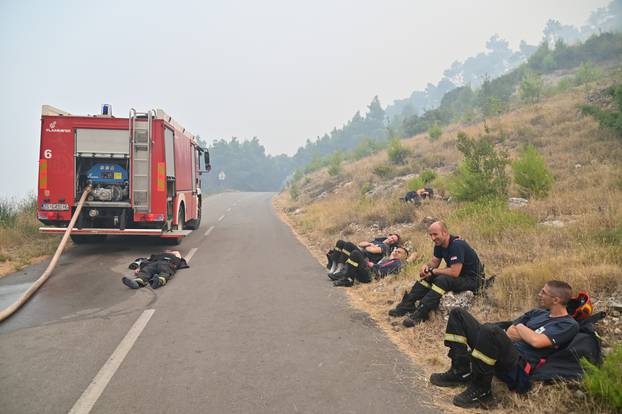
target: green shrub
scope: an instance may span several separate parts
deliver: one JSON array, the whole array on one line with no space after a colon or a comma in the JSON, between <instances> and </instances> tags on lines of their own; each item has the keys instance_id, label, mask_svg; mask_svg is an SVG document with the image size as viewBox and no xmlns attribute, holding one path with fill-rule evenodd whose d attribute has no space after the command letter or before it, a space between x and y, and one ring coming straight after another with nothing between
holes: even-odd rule
<instances>
[{"instance_id":1,"label":"green shrub","mask_svg":"<svg viewBox=\"0 0 622 414\"><path fill-rule=\"evenodd\" d=\"M300 180L303 176L304 174L300 169L296 169L293 175L291 180L292 182L296 182Z\"/></svg>"},{"instance_id":2,"label":"green shrub","mask_svg":"<svg viewBox=\"0 0 622 414\"><path fill-rule=\"evenodd\" d=\"M421 188L425 187L437 178L437 174L433 171L429 169L425 169L427 170L422 171L418 176L412 179L408 182L407 187L409 191L414 191Z\"/></svg>"},{"instance_id":3,"label":"green shrub","mask_svg":"<svg viewBox=\"0 0 622 414\"><path fill-rule=\"evenodd\" d=\"M393 173L393 171L391 167L387 165L381 164L373 168L373 173L378 176L382 178L386 178L391 176Z\"/></svg>"},{"instance_id":4,"label":"green shrub","mask_svg":"<svg viewBox=\"0 0 622 414\"><path fill-rule=\"evenodd\" d=\"M612 97L617 107L617 111L606 111L596 106L583 104L584 105L578 105L584 115L590 115L597 119L602 129L603 128L612 128L618 135L622 136L622 84L621 84L610 87L604 92L611 97Z\"/></svg>"},{"instance_id":5,"label":"green shrub","mask_svg":"<svg viewBox=\"0 0 622 414\"><path fill-rule=\"evenodd\" d=\"M595 68L591 61L587 61L582 63L575 75L574 80L575 85L581 85L592 82L598 79L602 74L600 71Z\"/></svg>"},{"instance_id":6,"label":"green shrub","mask_svg":"<svg viewBox=\"0 0 622 414\"><path fill-rule=\"evenodd\" d=\"M539 75L531 71L526 71L524 74L520 84L520 88L519 91L521 99L525 102L534 103L539 101L541 97L543 92L544 86L542 79Z\"/></svg>"},{"instance_id":7,"label":"green shrub","mask_svg":"<svg viewBox=\"0 0 622 414\"><path fill-rule=\"evenodd\" d=\"M359 160L375 153L380 147L375 142L368 138L364 138L354 149L352 155L355 160Z\"/></svg>"},{"instance_id":8,"label":"green shrub","mask_svg":"<svg viewBox=\"0 0 622 414\"><path fill-rule=\"evenodd\" d=\"M483 136L478 139L471 139L465 133L459 132L457 149L464 154L464 160L459 166L449 184L449 189L455 200L472 201L487 197L503 197L507 195L507 188L509 184L509 180L505 172L505 168L509 162L507 155L504 151L497 152L492 141L489 136Z\"/></svg>"},{"instance_id":9,"label":"green shrub","mask_svg":"<svg viewBox=\"0 0 622 414\"><path fill-rule=\"evenodd\" d=\"M434 122L434 123L428 130L428 135L431 141L436 141L442 134L442 129L438 123L439 122Z\"/></svg>"},{"instance_id":10,"label":"green shrub","mask_svg":"<svg viewBox=\"0 0 622 414\"><path fill-rule=\"evenodd\" d=\"M555 87L555 88L554 92L558 93L562 93L567 91L571 89L573 86L573 80L567 77L565 77L561 79L560 80Z\"/></svg>"},{"instance_id":11,"label":"green shrub","mask_svg":"<svg viewBox=\"0 0 622 414\"><path fill-rule=\"evenodd\" d=\"M17 210L14 203L8 200L2 199L0 201L0 227L10 227L14 225L17 218Z\"/></svg>"},{"instance_id":12,"label":"green shrub","mask_svg":"<svg viewBox=\"0 0 622 414\"><path fill-rule=\"evenodd\" d=\"M395 164L400 165L405 163L406 159L410 154L410 152L407 148L402 145L402 143L398 137L393 137L389 142L387 150L388 157L391 163Z\"/></svg>"},{"instance_id":13,"label":"green shrub","mask_svg":"<svg viewBox=\"0 0 622 414\"><path fill-rule=\"evenodd\" d=\"M339 175L340 171L341 173L341 168L342 156L340 152L338 152L329 158L328 163L329 167L328 169L328 173L330 176L334 176Z\"/></svg>"},{"instance_id":14,"label":"green shrub","mask_svg":"<svg viewBox=\"0 0 622 414\"><path fill-rule=\"evenodd\" d=\"M473 203L467 203L457 210L450 216L449 221L457 221L468 224L485 238L490 240L500 237L512 237L513 231L522 232L536 225L536 220L528 214L522 211L509 208L507 203L504 199L493 197L485 197Z\"/></svg>"},{"instance_id":15,"label":"green shrub","mask_svg":"<svg viewBox=\"0 0 622 414\"><path fill-rule=\"evenodd\" d=\"M547 168L543 157L536 149L533 145L527 145L521 150L521 154L519 159L513 162L512 167L514 176L514 180L519 187L519 192L522 197L529 198L533 196L537 198L545 198L550 190L553 182L553 176Z\"/></svg>"},{"instance_id":16,"label":"green shrub","mask_svg":"<svg viewBox=\"0 0 622 414\"><path fill-rule=\"evenodd\" d=\"M615 344L611 353L606 357L600 367L594 365L584 359L580 360L585 371L583 383L587 393L606 403L615 410L622 410L622 370L622 344Z\"/></svg>"},{"instance_id":17,"label":"green shrub","mask_svg":"<svg viewBox=\"0 0 622 414\"><path fill-rule=\"evenodd\" d=\"M364 195L372 189L372 186L370 182L366 182L362 184L360 188L360 194L363 195Z\"/></svg>"},{"instance_id":18,"label":"green shrub","mask_svg":"<svg viewBox=\"0 0 622 414\"><path fill-rule=\"evenodd\" d=\"M293 200L298 200L300 194L300 190L297 184L295 182L291 184L289 189L290 195Z\"/></svg>"}]
</instances>

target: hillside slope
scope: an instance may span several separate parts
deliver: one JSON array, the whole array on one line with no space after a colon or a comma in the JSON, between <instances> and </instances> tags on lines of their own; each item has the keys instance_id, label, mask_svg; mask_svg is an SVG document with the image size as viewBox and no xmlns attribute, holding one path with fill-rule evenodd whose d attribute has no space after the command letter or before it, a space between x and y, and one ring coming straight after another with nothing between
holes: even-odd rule
<instances>
[{"instance_id":1,"label":"hillside slope","mask_svg":"<svg viewBox=\"0 0 622 414\"><path fill-rule=\"evenodd\" d=\"M303 178L297 183L299 196L294 200L290 191L283 191L275 200L275 204L314 254L324 263L323 255L338 239L365 240L377 235L398 231L420 257L399 276L348 289L353 305L368 312L396 343L430 374L444 369L448 362L442 340L444 321L439 315L423 327L403 329L386 315L416 278L419 266L431 257L432 245L425 231L425 222L431 218L445 220L452 234L460 234L477 250L489 274L497 274L497 282L485 295L478 297L472 309L482 320L506 319L534 306L537 293L545 281L554 278L566 280L576 289L589 290L599 310L622 298L622 140L611 131L600 129L596 121L580 114L577 104L600 99L602 89L622 79L622 70L608 68L608 75L599 81L547 98L535 105L519 106L498 117L469 124L452 124L433 142L424 133L402 142L411 151L404 165L390 164L386 151L343 166L339 175L330 176L325 169ZM533 144L542 155L555 178L551 193L542 200L531 199L525 207L510 208L503 202L460 203L438 199L425 202L419 207L399 201L407 190L407 183L425 169L433 169L439 176L431 186L447 197L446 184L451 173L462 160L462 155L456 148L456 136L459 130L473 137L486 133L496 138L496 148L506 150L514 160L523 144ZM580 407L588 402L574 398L565 386L556 386L534 391L545 393L550 406ZM499 409L543 413L542 398L524 400L504 391ZM622 340L620 314L615 311L601 326L606 348ZM455 392L432 389L440 402L447 402ZM509 196L517 196L517 187L511 186Z\"/></svg>"}]
</instances>

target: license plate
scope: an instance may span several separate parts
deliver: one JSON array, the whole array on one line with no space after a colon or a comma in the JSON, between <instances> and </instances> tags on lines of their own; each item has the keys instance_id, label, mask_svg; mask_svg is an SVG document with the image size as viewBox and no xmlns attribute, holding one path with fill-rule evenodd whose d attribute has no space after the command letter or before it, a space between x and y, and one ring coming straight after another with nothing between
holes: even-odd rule
<instances>
[{"instance_id":1,"label":"license plate","mask_svg":"<svg viewBox=\"0 0 622 414\"><path fill-rule=\"evenodd\" d=\"M41 208L42 210L55 211L60 211L69 210L69 205L67 204L56 204L44 203Z\"/></svg>"}]
</instances>

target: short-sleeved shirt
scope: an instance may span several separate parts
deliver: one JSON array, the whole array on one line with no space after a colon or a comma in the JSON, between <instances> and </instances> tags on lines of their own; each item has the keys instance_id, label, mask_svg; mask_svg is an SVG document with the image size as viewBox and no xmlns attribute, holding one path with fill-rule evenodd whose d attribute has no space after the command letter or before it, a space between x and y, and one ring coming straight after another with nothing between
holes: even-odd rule
<instances>
[{"instance_id":1,"label":"short-sleeved shirt","mask_svg":"<svg viewBox=\"0 0 622 414\"><path fill-rule=\"evenodd\" d=\"M478 255L470 245L465 241L450 234L450 240L446 249L441 246L435 246L433 255L437 258L443 259L449 268L455 263L462 263L462 268L459 277L465 277L478 278L480 275L480 261Z\"/></svg>"},{"instance_id":2,"label":"short-sleeved shirt","mask_svg":"<svg viewBox=\"0 0 622 414\"><path fill-rule=\"evenodd\" d=\"M390 252L390 246L385 243L387 237L378 237L369 242L381 249L381 253L372 253L363 248L365 255L370 261L374 263L378 263L383 257L387 256Z\"/></svg>"},{"instance_id":3,"label":"short-sleeved shirt","mask_svg":"<svg viewBox=\"0 0 622 414\"><path fill-rule=\"evenodd\" d=\"M570 342L579 331L579 326L576 320L569 315L558 317L551 317L549 311L544 309L533 309L514 321L513 325L521 323L537 333L541 333L547 336L551 341L554 346L545 348L535 348L523 341L514 342L513 345L530 363L537 364L540 359L547 357L558 349Z\"/></svg>"}]
</instances>

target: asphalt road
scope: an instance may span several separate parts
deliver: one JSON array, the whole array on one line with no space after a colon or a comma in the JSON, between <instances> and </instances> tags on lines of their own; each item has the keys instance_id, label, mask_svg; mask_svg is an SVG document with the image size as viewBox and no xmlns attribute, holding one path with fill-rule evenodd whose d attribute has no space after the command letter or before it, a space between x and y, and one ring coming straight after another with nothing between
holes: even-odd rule
<instances>
[{"instance_id":1,"label":"asphalt road","mask_svg":"<svg viewBox=\"0 0 622 414\"><path fill-rule=\"evenodd\" d=\"M273 213L270 193L227 193L208 197L201 228L185 239L178 250L190 258L190 269L180 270L165 288L129 290L119 280L129 273L126 266L135 258L162 250L166 247L145 239L115 239L102 244L77 246L66 253L49 281L23 309L0 325L0 413L63 413L70 412L126 413L437 413L415 382L416 370L366 315L349 308L344 290L332 286L321 267ZM45 269L46 262L0 280L0 307L6 306Z\"/></svg>"}]
</instances>

